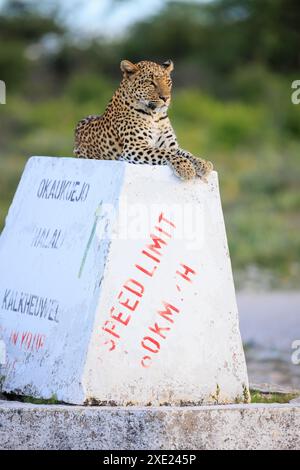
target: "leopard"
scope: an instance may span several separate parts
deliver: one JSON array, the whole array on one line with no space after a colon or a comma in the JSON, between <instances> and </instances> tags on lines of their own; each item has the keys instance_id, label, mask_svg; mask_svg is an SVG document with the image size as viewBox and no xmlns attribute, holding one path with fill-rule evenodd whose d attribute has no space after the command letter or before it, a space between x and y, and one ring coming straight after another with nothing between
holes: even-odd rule
<instances>
[{"instance_id":1,"label":"leopard","mask_svg":"<svg viewBox=\"0 0 300 470\"><path fill-rule=\"evenodd\" d=\"M183 180L190 180L198 177L207 184L207 177L213 169L213 164L179 147L176 135L169 118L168 112L171 101L172 83L171 74L174 68L173 60L168 60L160 64L146 60L135 63L128 60L122 60L120 64L122 78L118 87L102 115L90 115L79 121L75 130L75 138L74 155L81 158L124 161L135 164L164 165L169 165L176 176Z\"/></svg>"}]
</instances>

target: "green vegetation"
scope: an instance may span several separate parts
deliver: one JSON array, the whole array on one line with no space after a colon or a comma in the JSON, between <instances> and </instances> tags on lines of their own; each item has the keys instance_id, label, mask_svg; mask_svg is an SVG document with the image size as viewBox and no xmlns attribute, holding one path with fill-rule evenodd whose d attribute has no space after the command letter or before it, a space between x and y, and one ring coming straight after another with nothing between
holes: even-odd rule
<instances>
[{"instance_id":1,"label":"green vegetation","mask_svg":"<svg viewBox=\"0 0 300 470\"><path fill-rule=\"evenodd\" d=\"M40 404L45 404L50 405L62 403L57 400L57 396L55 394L48 399L37 398L29 396L23 397L21 400L22 401L25 403ZM20 398L18 399L20 400Z\"/></svg>"},{"instance_id":2,"label":"green vegetation","mask_svg":"<svg viewBox=\"0 0 300 470\"><path fill-rule=\"evenodd\" d=\"M175 62L173 104L169 112L181 146L212 161L219 175L228 239L235 276L238 285L253 274L271 286L298 287L300 278L300 211L300 107L291 103L291 82L299 78L300 4L293 0L235 0L215 0L206 5L183 2L167 2L165 8L154 17L137 24L121 39L108 41L100 38L86 40L83 47L67 35L64 26L55 15L38 13L35 2L22 9L20 1L8 2L0 15L0 42L6 45L0 49L0 78L5 80L7 85L7 105L0 105L0 230L4 223L4 219L26 161L30 155L49 155L72 156L74 126L79 119L89 114L101 114L119 80L119 62L121 58L162 60L171 57ZM50 34L56 45L54 49L46 49Z\"/></svg>"},{"instance_id":3,"label":"green vegetation","mask_svg":"<svg viewBox=\"0 0 300 470\"><path fill-rule=\"evenodd\" d=\"M38 404L51 405L60 404L63 402L58 401L56 394L52 395L49 399L35 398L37 397L28 396L24 396L13 394L9 394L5 393L4 396L7 400L12 401L18 401L24 403Z\"/></svg>"},{"instance_id":4,"label":"green vegetation","mask_svg":"<svg viewBox=\"0 0 300 470\"><path fill-rule=\"evenodd\" d=\"M297 398L298 394L286 393L262 393L255 390L250 390L251 402L252 404L257 403L289 403L293 399ZM58 401L56 395L54 395L48 399L37 398L30 396L23 396L11 394L4 394L4 397L9 400L15 401L19 401L25 403L50 405L61 404L62 402ZM218 404L219 389L217 389L216 396L212 398L214 399L216 404ZM248 397L244 397L245 399L240 402L248 403ZM97 402L96 405L100 405ZM94 403L89 403L90 405Z\"/></svg>"},{"instance_id":5,"label":"green vegetation","mask_svg":"<svg viewBox=\"0 0 300 470\"><path fill-rule=\"evenodd\" d=\"M288 403L293 399L294 399L298 396L294 394L269 393L267 394L256 391L251 391L251 402L252 404L257 403L282 403L280 404Z\"/></svg>"}]
</instances>

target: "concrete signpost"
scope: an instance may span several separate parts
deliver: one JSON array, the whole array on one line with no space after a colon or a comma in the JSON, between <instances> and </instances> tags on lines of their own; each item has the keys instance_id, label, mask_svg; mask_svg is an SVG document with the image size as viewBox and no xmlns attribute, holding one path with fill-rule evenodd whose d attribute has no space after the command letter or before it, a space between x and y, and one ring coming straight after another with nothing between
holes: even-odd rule
<instances>
[{"instance_id":1,"label":"concrete signpost","mask_svg":"<svg viewBox=\"0 0 300 470\"><path fill-rule=\"evenodd\" d=\"M28 161L9 212L0 240L0 336L6 344L6 363L2 370L4 391L45 398L55 397L68 403L84 403L124 405L162 405L230 403L248 401L248 380L239 329L236 301L216 173L212 172L207 185L200 181L183 182L174 177L168 167L155 167L118 162L65 158L33 157Z\"/></svg>"}]
</instances>

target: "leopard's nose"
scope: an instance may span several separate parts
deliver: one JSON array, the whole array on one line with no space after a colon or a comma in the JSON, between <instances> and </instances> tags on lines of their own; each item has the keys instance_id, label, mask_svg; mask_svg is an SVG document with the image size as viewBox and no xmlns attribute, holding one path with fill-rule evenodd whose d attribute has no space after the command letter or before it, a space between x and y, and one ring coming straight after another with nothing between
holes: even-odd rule
<instances>
[{"instance_id":1,"label":"leopard's nose","mask_svg":"<svg viewBox=\"0 0 300 470\"><path fill-rule=\"evenodd\" d=\"M159 98L165 102L167 101L168 97L169 96L160 95Z\"/></svg>"}]
</instances>

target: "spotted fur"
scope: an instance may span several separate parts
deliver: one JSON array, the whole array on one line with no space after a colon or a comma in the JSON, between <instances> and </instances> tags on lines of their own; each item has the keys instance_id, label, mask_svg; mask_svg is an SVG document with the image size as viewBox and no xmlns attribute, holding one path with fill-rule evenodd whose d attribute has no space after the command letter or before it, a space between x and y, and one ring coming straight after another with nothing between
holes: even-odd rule
<instances>
[{"instance_id":1,"label":"spotted fur","mask_svg":"<svg viewBox=\"0 0 300 470\"><path fill-rule=\"evenodd\" d=\"M103 115L99 116L89 116L79 122L76 128L74 154L79 157L95 159L116 160L124 160L135 164L170 165L177 176L183 179L190 179L198 176L206 182L206 177L213 169L212 163L199 158L186 151L179 148L175 134L167 114L171 98L172 81L170 75L173 69L173 63L168 61L161 65L146 60L135 64L125 60L121 62L123 78L119 87L114 94Z\"/></svg>"}]
</instances>

